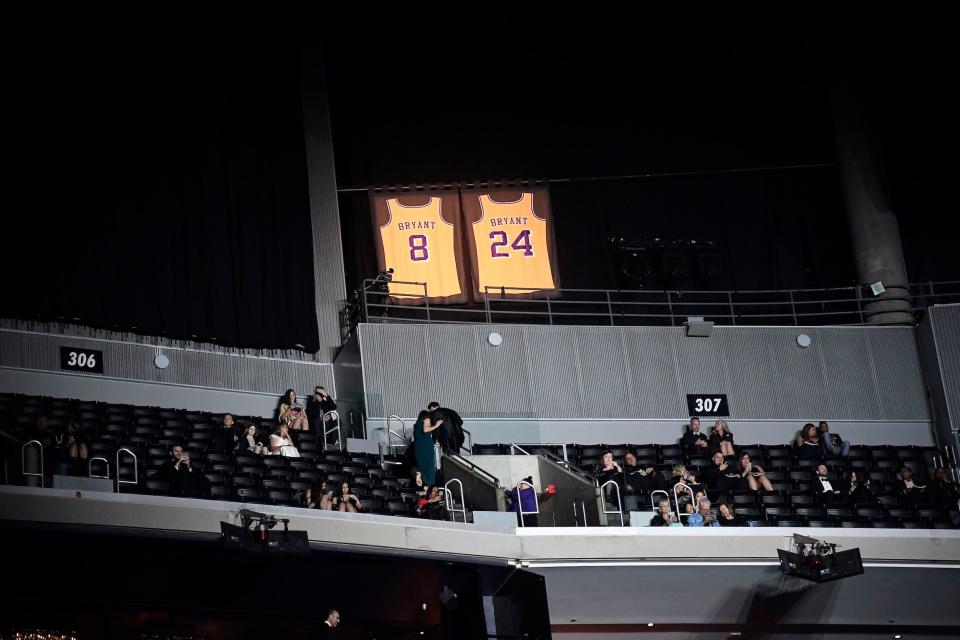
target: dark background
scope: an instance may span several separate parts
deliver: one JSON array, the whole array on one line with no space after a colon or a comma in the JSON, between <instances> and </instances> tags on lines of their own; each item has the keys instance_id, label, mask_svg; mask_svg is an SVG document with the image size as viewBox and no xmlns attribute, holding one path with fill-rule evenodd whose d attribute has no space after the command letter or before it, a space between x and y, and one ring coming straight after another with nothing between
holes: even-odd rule
<instances>
[{"instance_id":1,"label":"dark background","mask_svg":"<svg viewBox=\"0 0 960 640\"><path fill-rule=\"evenodd\" d=\"M856 282L833 141L830 78L837 76L854 96L892 209L897 213L911 281L960 279L952 238L959 199L951 183L958 140L952 84L956 54L946 17L931 9L887 7L869 3L781 5L741 3L665 7L565 9L490 6L469 15L441 5L332 11L312 18L294 3L248 10L233 5L115 11L83 9L23 12L10 17L8 90L12 204L3 223L1 316L51 319L243 346L317 348L299 81L298 26L323 42L326 58L338 183L342 188L511 179L562 179L552 185L561 279L565 287L723 289L843 286ZM375 272L366 193L342 191L340 199L348 289Z\"/></svg>"}]
</instances>

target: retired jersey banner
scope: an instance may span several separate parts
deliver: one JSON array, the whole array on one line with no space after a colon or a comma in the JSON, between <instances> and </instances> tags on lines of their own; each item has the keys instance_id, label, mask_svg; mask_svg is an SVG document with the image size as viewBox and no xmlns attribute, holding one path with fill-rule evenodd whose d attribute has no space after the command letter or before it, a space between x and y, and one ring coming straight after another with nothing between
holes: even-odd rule
<instances>
[{"instance_id":1,"label":"retired jersey banner","mask_svg":"<svg viewBox=\"0 0 960 640\"><path fill-rule=\"evenodd\" d=\"M485 290L490 297L543 297L543 291L559 288L559 283L549 192L545 187L529 188L503 188L462 190L461 199L469 251L474 292L478 300L483 300Z\"/></svg>"},{"instance_id":2,"label":"retired jersey banner","mask_svg":"<svg viewBox=\"0 0 960 640\"><path fill-rule=\"evenodd\" d=\"M425 283L430 303L459 303L468 301L469 290L463 266L465 261L462 247L461 218L458 194L454 191L420 191L416 192L371 192L371 202L378 263L380 270L393 269L392 282L389 286L391 302L401 304L421 304L425 303L423 286L399 283L406 282Z\"/></svg>"}]
</instances>

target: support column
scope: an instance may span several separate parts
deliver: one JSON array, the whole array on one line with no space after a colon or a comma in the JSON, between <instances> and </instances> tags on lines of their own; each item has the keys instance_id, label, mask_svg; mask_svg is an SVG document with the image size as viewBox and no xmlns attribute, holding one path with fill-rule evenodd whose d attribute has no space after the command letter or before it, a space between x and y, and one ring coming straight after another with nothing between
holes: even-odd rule
<instances>
[{"instance_id":1,"label":"support column","mask_svg":"<svg viewBox=\"0 0 960 640\"><path fill-rule=\"evenodd\" d=\"M324 20L319 5L300 6L297 29L300 53L302 105L312 233L314 266L315 300L320 346L318 356L331 363L341 345L340 314L346 296L345 277L332 137L322 44Z\"/></svg>"},{"instance_id":2,"label":"support column","mask_svg":"<svg viewBox=\"0 0 960 640\"><path fill-rule=\"evenodd\" d=\"M853 245L855 266L859 283L865 285L881 282L886 290L876 297L868 287L864 289L864 314L866 322L873 324L908 324L913 322L906 269L896 216L890 208L882 191L874 161L869 149L864 132L852 104L846 101L834 105L837 150L847 208L847 216Z\"/></svg>"}]
</instances>

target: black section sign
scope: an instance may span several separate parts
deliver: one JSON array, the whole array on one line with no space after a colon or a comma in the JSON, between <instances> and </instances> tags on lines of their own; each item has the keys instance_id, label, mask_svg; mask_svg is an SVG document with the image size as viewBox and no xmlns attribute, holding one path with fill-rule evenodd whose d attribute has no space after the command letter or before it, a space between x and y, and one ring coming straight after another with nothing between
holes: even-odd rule
<instances>
[{"instance_id":1,"label":"black section sign","mask_svg":"<svg viewBox=\"0 0 960 640\"><path fill-rule=\"evenodd\" d=\"M726 394L687 394L687 403L690 416L707 417L713 416L720 417L724 417L729 416L729 412Z\"/></svg>"},{"instance_id":2,"label":"black section sign","mask_svg":"<svg viewBox=\"0 0 960 640\"><path fill-rule=\"evenodd\" d=\"M60 346L60 359L61 369L65 370L103 374L103 351Z\"/></svg>"}]
</instances>

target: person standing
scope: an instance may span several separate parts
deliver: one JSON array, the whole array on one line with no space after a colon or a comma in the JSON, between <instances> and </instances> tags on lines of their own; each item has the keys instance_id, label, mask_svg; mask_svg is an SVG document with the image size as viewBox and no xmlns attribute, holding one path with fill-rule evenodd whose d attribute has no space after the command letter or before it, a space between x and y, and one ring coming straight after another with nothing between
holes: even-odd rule
<instances>
[{"instance_id":1,"label":"person standing","mask_svg":"<svg viewBox=\"0 0 960 640\"><path fill-rule=\"evenodd\" d=\"M433 420L437 413L432 414L425 410L421 410L414 426L414 449L416 464L420 474L420 484L424 487L436 485L436 465L432 432L443 428L443 419Z\"/></svg>"},{"instance_id":2,"label":"person standing","mask_svg":"<svg viewBox=\"0 0 960 640\"><path fill-rule=\"evenodd\" d=\"M463 421L457 412L451 409L442 407L436 402L430 402L426 408L430 413L431 421L435 424L443 424L442 428L437 432L437 441L440 445L443 453L448 455L459 454L464 442Z\"/></svg>"}]
</instances>

